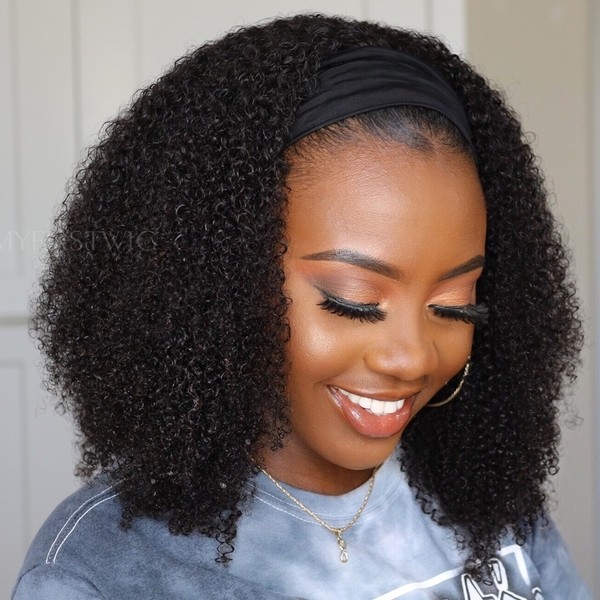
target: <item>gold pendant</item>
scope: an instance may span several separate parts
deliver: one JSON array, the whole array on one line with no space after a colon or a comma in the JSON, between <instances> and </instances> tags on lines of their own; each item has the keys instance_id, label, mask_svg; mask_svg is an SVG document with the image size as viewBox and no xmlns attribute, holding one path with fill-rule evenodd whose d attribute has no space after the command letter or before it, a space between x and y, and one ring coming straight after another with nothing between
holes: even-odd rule
<instances>
[{"instance_id":1,"label":"gold pendant","mask_svg":"<svg viewBox=\"0 0 600 600\"><path fill-rule=\"evenodd\" d=\"M337 543L340 550L340 559L342 563L348 562L349 558L346 548L346 544L345 540L341 537L341 532L336 532Z\"/></svg>"}]
</instances>

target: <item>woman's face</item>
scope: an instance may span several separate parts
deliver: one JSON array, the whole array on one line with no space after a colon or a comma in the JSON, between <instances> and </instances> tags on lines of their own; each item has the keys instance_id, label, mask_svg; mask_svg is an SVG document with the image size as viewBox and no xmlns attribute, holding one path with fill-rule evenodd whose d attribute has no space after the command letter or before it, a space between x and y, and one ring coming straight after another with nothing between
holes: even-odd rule
<instances>
[{"instance_id":1,"label":"woman's face","mask_svg":"<svg viewBox=\"0 0 600 600\"><path fill-rule=\"evenodd\" d=\"M471 349L474 326L459 319L454 309L475 303L475 284L482 271L485 242L486 218L482 189L472 160L443 150L424 153L399 144L365 140L292 160L289 178L289 209L286 222L289 247L284 259L290 326L288 395L291 405L291 433L280 450L265 457L266 466L276 476L290 484L326 493L340 493L358 485L393 452L406 426L444 384L463 369Z\"/></svg>"}]
</instances>

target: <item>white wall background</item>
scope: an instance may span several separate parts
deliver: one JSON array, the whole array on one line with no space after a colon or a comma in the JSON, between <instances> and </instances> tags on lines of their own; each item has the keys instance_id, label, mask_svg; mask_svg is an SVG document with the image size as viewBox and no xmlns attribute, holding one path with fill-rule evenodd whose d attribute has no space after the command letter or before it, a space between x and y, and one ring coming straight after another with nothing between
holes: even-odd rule
<instances>
[{"instance_id":1,"label":"white wall background","mask_svg":"<svg viewBox=\"0 0 600 600\"><path fill-rule=\"evenodd\" d=\"M54 412L51 401L41 390L37 352L27 335L28 299L31 295L51 218L63 196L66 180L103 123L128 102L134 91L155 78L175 58L204 41L216 37L232 27L281 14L314 11L385 21L391 24L430 31L444 36L459 53L467 50L468 0L254 0L233 0L221 6L204 0L33 0L0 0L0 378L3 408L0 421L0 473L4 487L0 499L0 528L4 542L0 548L0 597L7 597L28 545L38 527L58 501L77 486L72 474L75 455L70 424ZM567 497L568 504L562 506L562 528L572 548L583 534L585 548L593 548L593 529L581 533L580 518L592 520L593 482L581 482L576 464L567 457L563 477L585 499L583 515L576 498ZM581 570L591 584L596 560L593 552L578 556ZM579 445L591 444L589 431ZM572 521L570 515L582 515Z\"/></svg>"}]
</instances>

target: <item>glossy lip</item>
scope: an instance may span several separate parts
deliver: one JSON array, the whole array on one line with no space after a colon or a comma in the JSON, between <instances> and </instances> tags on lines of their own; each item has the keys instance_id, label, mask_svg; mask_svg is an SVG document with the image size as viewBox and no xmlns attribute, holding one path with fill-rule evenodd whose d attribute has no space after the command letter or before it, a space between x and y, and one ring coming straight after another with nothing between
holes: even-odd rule
<instances>
[{"instance_id":1,"label":"glossy lip","mask_svg":"<svg viewBox=\"0 0 600 600\"><path fill-rule=\"evenodd\" d=\"M335 405L340 411L345 419L353 429L362 435L374 438L384 438L392 436L400 432L407 424L411 415L411 411L416 395L405 398L404 406L394 414L375 415L355 404L342 392L337 387L326 386ZM369 397L377 399L375 395ZM400 400L400 396L393 399ZM368 394L359 394L366 396Z\"/></svg>"}]
</instances>

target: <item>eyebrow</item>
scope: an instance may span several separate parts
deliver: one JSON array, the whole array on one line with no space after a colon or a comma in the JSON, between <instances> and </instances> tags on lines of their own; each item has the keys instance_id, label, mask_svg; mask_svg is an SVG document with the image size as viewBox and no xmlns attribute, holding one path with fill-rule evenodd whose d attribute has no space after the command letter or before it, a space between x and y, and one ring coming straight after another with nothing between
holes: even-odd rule
<instances>
[{"instance_id":1,"label":"eyebrow","mask_svg":"<svg viewBox=\"0 0 600 600\"><path fill-rule=\"evenodd\" d=\"M483 255L478 255L445 273L441 276L440 281L444 281L450 279L479 268L483 268L485 265L485 259Z\"/></svg>"},{"instance_id":2,"label":"eyebrow","mask_svg":"<svg viewBox=\"0 0 600 600\"><path fill-rule=\"evenodd\" d=\"M395 280L400 280L402 275L400 271L388 263L375 258L355 251L344 249L337 249L335 250L328 250L303 256L303 260L328 261L341 262L362 268ZM483 268L485 263L485 259L482 255L478 255L445 273L438 280L443 281L450 279L479 268Z\"/></svg>"}]
</instances>

